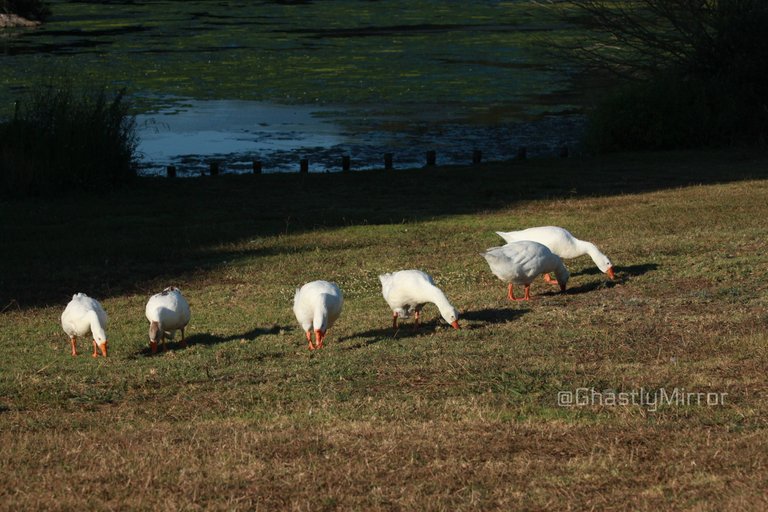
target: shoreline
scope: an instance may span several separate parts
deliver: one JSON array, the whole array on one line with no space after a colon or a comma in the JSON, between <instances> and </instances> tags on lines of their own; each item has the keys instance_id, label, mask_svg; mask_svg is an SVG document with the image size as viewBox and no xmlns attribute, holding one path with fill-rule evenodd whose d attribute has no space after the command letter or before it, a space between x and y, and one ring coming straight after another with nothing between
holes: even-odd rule
<instances>
[{"instance_id":1,"label":"shoreline","mask_svg":"<svg viewBox=\"0 0 768 512\"><path fill-rule=\"evenodd\" d=\"M22 17L15 14L8 14L0 13L0 29L9 28L33 28L41 25L41 22L27 19Z\"/></svg>"}]
</instances>

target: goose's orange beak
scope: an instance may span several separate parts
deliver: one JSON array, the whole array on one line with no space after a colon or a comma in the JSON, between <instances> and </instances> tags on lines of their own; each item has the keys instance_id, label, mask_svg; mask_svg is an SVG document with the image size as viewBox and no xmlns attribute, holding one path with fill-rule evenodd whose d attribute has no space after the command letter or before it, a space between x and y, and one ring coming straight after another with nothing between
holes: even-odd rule
<instances>
[{"instance_id":1,"label":"goose's orange beak","mask_svg":"<svg viewBox=\"0 0 768 512\"><path fill-rule=\"evenodd\" d=\"M606 273L612 281L613 280L615 279L615 274L613 266L610 266L606 271Z\"/></svg>"},{"instance_id":2,"label":"goose's orange beak","mask_svg":"<svg viewBox=\"0 0 768 512\"><path fill-rule=\"evenodd\" d=\"M451 324L451 326L455 329L460 329L460 327L457 321L455 319Z\"/></svg>"},{"instance_id":3,"label":"goose's orange beak","mask_svg":"<svg viewBox=\"0 0 768 512\"><path fill-rule=\"evenodd\" d=\"M151 353L154 354L157 352L158 344L156 341L150 341L150 345Z\"/></svg>"},{"instance_id":4,"label":"goose's orange beak","mask_svg":"<svg viewBox=\"0 0 768 512\"><path fill-rule=\"evenodd\" d=\"M103 356L103 357L107 357L107 342L106 340L103 344L99 345L99 347Z\"/></svg>"}]
</instances>

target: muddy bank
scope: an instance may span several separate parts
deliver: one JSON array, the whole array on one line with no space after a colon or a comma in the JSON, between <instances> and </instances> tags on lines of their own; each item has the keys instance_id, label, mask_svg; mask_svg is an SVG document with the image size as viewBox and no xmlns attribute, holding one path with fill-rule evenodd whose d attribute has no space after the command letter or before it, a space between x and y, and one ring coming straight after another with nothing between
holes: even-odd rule
<instances>
[{"instance_id":1,"label":"muddy bank","mask_svg":"<svg viewBox=\"0 0 768 512\"><path fill-rule=\"evenodd\" d=\"M27 19L14 14L8 14L0 13L0 29L5 28L12 28L25 27L29 28L39 26L41 22Z\"/></svg>"}]
</instances>

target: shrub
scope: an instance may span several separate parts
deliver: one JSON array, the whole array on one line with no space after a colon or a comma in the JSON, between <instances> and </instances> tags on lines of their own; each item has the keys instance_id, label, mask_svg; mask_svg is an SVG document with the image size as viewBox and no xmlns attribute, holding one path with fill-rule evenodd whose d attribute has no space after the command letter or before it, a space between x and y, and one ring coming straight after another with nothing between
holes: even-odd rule
<instances>
[{"instance_id":1,"label":"shrub","mask_svg":"<svg viewBox=\"0 0 768 512\"><path fill-rule=\"evenodd\" d=\"M129 114L129 105L122 90L111 95L103 89L76 95L71 88L49 86L32 95L22 104L18 104L13 118L0 126L0 189L13 194L43 194L62 189L78 189L93 190L127 182L135 176L135 153L137 142L135 131L135 118Z\"/></svg>"},{"instance_id":2,"label":"shrub","mask_svg":"<svg viewBox=\"0 0 768 512\"><path fill-rule=\"evenodd\" d=\"M768 2L761 0L630 0L619 2L600 0L571 0L572 4L588 15L581 19L592 28L594 36L574 50L590 65L613 72L627 80L618 92L600 103L592 115L588 143L596 151L608 151L626 149L660 149L738 144L763 144L768 134L768 69L764 64L768 59L768 39L764 35L768 20Z\"/></svg>"},{"instance_id":3,"label":"shrub","mask_svg":"<svg viewBox=\"0 0 768 512\"><path fill-rule=\"evenodd\" d=\"M764 144L763 136L768 132L765 112L751 112L750 102L744 101L745 96L737 93L731 83L723 83L713 79L705 82L687 79L676 75L664 75L652 80L626 84L600 102L591 112L586 137L586 147L595 152L606 152L628 150L660 150L744 144Z\"/></svg>"}]
</instances>

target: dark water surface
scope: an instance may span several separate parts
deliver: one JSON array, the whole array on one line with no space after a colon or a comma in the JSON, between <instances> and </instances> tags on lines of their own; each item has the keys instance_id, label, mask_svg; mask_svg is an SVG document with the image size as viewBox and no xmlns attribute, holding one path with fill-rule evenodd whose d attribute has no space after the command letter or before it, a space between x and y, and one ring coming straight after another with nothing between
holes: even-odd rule
<instances>
[{"instance_id":1,"label":"dark water surface","mask_svg":"<svg viewBox=\"0 0 768 512\"><path fill-rule=\"evenodd\" d=\"M0 40L0 115L9 115L14 100L49 80L52 74L66 74L77 84L103 83L128 89L137 107L142 173L160 172L171 162L187 173L197 174L211 160L221 160L224 171L250 171L252 159L262 160L266 172L297 170L299 158L308 158L313 171L338 170L342 154L351 156L353 169L381 168L384 153L393 153L396 168L423 165L426 150L437 150L438 164L467 163L474 148L482 150L484 159L494 160L514 157L519 146L527 146L529 156L554 155L564 145L575 145L584 127L577 98L573 99L570 65L548 53L551 44L572 36L574 31L548 6L529 1L402 1L336 0L279 2L133 1L116 2L51 2L54 17L40 29L6 32Z\"/></svg>"}]
</instances>

